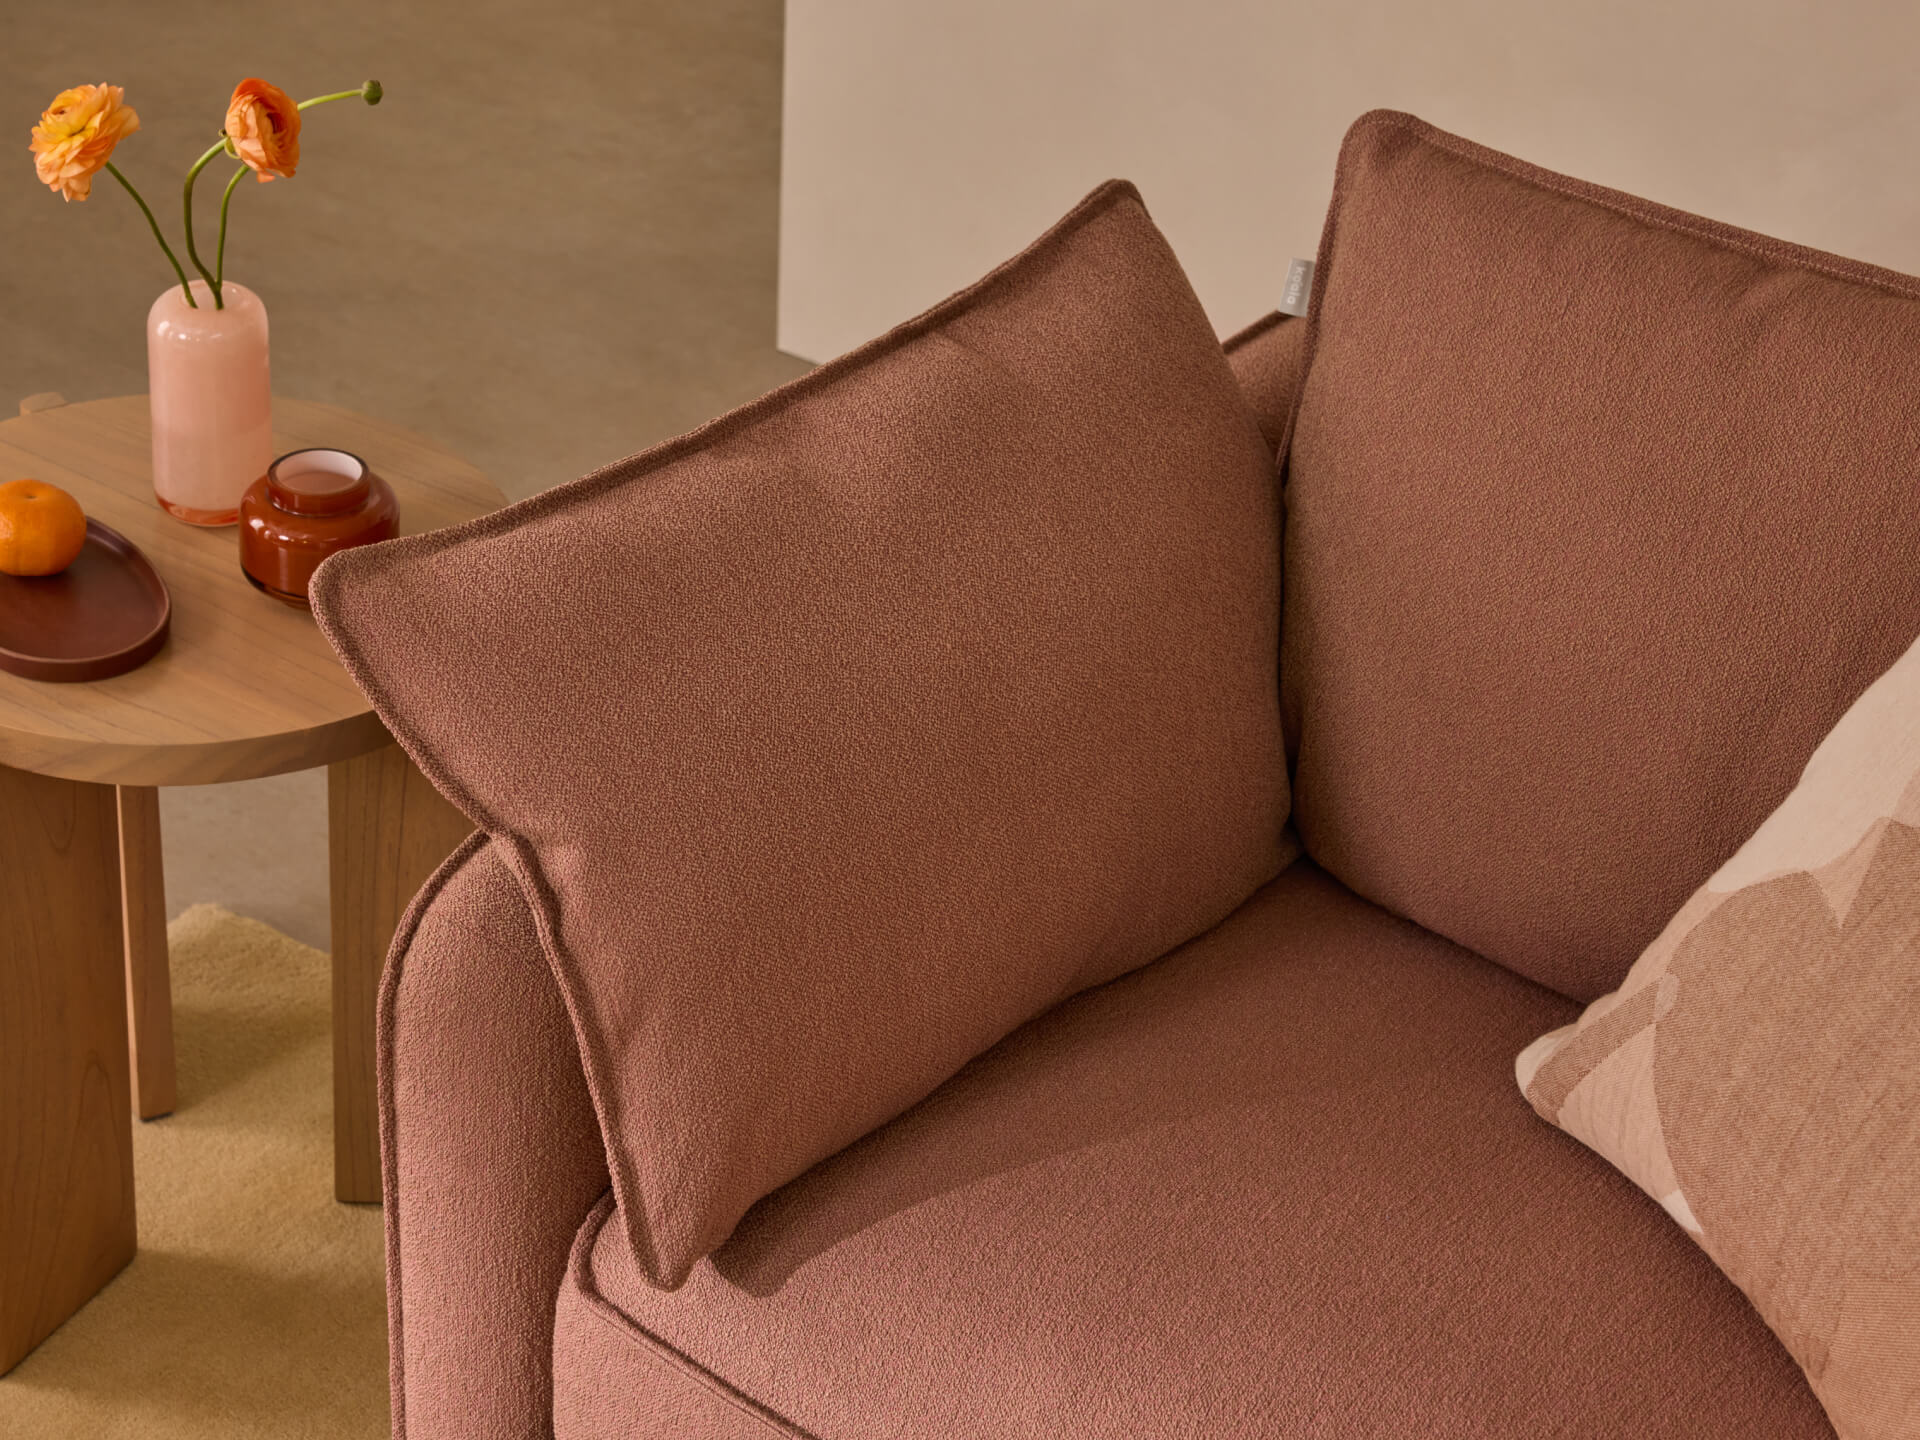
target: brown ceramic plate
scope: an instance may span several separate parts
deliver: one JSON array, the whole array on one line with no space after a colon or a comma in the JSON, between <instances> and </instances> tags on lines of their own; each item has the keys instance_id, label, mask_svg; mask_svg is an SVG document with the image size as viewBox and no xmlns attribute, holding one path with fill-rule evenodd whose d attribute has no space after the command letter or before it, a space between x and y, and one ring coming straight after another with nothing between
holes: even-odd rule
<instances>
[{"instance_id":1,"label":"brown ceramic plate","mask_svg":"<svg viewBox=\"0 0 1920 1440\"><path fill-rule=\"evenodd\" d=\"M167 588L143 552L120 533L93 519L87 520L87 538L77 559L59 575L27 578L0 573L0 669L35 681L70 682L104 679L134 669L152 657L167 640L172 602Z\"/></svg>"}]
</instances>

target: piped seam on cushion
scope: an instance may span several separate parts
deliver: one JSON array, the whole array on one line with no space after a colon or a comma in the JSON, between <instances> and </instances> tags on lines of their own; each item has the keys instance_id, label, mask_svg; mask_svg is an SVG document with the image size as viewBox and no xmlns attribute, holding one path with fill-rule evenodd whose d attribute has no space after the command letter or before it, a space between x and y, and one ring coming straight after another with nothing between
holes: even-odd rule
<instances>
[{"instance_id":1,"label":"piped seam on cushion","mask_svg":"<svg viewBox=\"0 0 1920 1440\"><path fill-rule=\"evenodd\" d=\"M492 842L486 832L477 829L438 866L415 896L399 922L383 968L376 1008L376 1056L379 1128L382 1168L390 1363L390 1402L394 1440L406 1440L403 1284L400 1258L397 1113L393 1077L398 995L406 958L421 923L441 892ZM602 1147L611 1171L611 1158L602 1135Z\"/></svg>"},{"instance_id":2,"label":"piped seam on cushion","mask_svg":"<svg viewBox=\"0 0 1920 1440\"><path fill-rule=\"evenodd\" d=\"M594 1244L610 1217L615 1201L611 1195L604 1198L582 1225L569 1260L569 1274L588 1311L625 1341L767 1427L771 1433L793 1440L818 1440L813 1434L762 1403L755 1400L624 1314L599 1291L592 1277L591 1256Z\"/></svg>"},{"instance_id":3,"label":"piped seam on cushion","mask_svg":"<svg viewBox=\"0 0 1920 1440\"><path fill-rule=\"evenodd\" d=\"M1230 360L1241 350L1288 324L1297 321L1300 326L1301 369L1287 397L1287 412L1281 422L1280 431L1270 444L1276 466L1275 477L1279 492L1284 498L1286 460L1292 429L1292 419L1299 392L1305 381L1306 342L1311 338L1306 331L1307 322L1299 317L1273 310L1222 340L1221 349ZM1280 506L1282 530L1284 528L1284 500ZM1266 444L1266 436L1262 425L1262 440Z\"/></svg>"},{"instance_id":4,"label":"piped seam on cushion","mask_svg":"<svg viewBox=\"0 0 1920 1440\"><path fill-rule=\"evenodd\" d=\"M1247 345L1296 317L1275 310L1267 313L1222 340L1221 345L1224 352L1231 356Z\"/></svg>"},{"instance_id":5,"label":"piped seam on cushion","mask_svg":"<svg viewBox=\"0 0 1920 1440\"><path fill-rule=\"evenodd\" d=\"M1317 252L1302 347L1301 374L1286 421L1281 473L1283 499L1291 485L1290 453L1299 413L1312 380L1327 289L1336 266L1340 224L1356 161L1357 140L1368 131L1393 130L1410 136L1460 160L1550 194L1585 203L1655 229L1691 236L1716 248L1911 300L1920 300L1920 278L1736 227L1556 172L1446 132L1406 112L1377 108L1355 119L1343 139L1337 160L1334 185ZM1290 785L1298 771L1304 716L1291 716L1283 699L1282 718L1287 730ZM1287 569L1282 553L1282 610L1285 614Z\"/></svg>"},{"instance_id":6,"label":"piped seam on cushion","mask_svg":"<svg viewBox=\"0 0 1920 1440\"><path fill-rule=\"evenodd\" d=\"M1356 138L1370 130L1392 129L1409 135L1455 157L1546 192L1587 203L1645 225L1695 237L1723 249L1911 299L1920 299L1920 279L1720 222L1556 172L1446 132L1405 112L1376 108L1355 120L1343 140L1337 161L1334 186L1318 249L1306 321L1301 375L1286 422L1281 453L1284 464L1316 358L1325 293L1333 274L1340 220L1351 177Z\"/></svg>"},{"instance_id":7,"label":"piped seam on cushion","mask_svg":"<svg viewBox=\"0 0 1920 1440\"><path fill-rule=\"evenodd\" d=\"M1556 172L1446 132L1403 112L1377 109L1355 120L1348 139L1366 129L1395 129L1414 136L1451 155L1543 190L1593 205L1650 226L1692 236L1724 249L1912 299L1920 299L1920 278L1765 235Z\"/></svg>"},{"instance_id":8,"label":"piped seam on cushion","mask_svg":"<svg viewBox=\"0 0 1920 1440\"><path fill-rule=\"evenodd\" d=\"M623 1229L644 1273L656 1284L663 1284L664 1267L650 1226L632 1219L645 1216L644 1193L626 1148L613 1142L624 1130L618 1087L604 1079L611 1068L596 1043L599 1027L586 1022L581 1006L587 987L576 987L571 971L571 956L559 939L559 904L521 837L503 829L496 834L506 866L527 900L541 946L570 1021L601 1134L614 1199L627 1219Z\"/></svg>"},{"instance_id":9,"label":"piped seam on cushion","mask_svg":"<svg viewBox=\"0 0 1920 1440\"><path fill-rule=\"evenodd\" d=\"M376 1080L384 1214L387 1302L389 1331L390 1399L394 1440L406 1440L402 1287L400 1257L397 1127L394 1098L393 1053L398 987L406 956L424 914L448 883L487 843L486 833L477 830L439 865L408 906L397 928L383 967L376 1008Z\"/></svg>"},{"instance_id":10,"label":"piped seam on cushion","mask_svg":"<svg viewBox=\"0 0 1920 1440\"><path fill-rule=\"evenodd\" d=\"M341 648L322 613L333 587L321 577L351 569L355 564L384 565L396 557L438 551L467 540L482 538L591 498L616 483L639 478L783 410L845 374L940 327L995 295L1015 272L1048 253L1118 203L1130 200L1145 210L1145 203L1133 183L1115 178L1102 183L1030 245L971 284L917 316L854 349L682 435L603 466L579 478L458 524L329 557L313 578L315 613L336 649Z\"/></svg>"},{"instance_id":11,"label":"piped seam on cushion","mask_svg":"<svg viewBox=\"0 0 1920 1440\"><path fill-rule=\"evenodd\" d=\"M335 592L356 567L383 568L400 558L433 553L472 539L481 539L591 499L613 486L640 478L784 410L816 390L935 329L999 292L1015 273L1060 247L1067 239L1118 204L1131 200L1145 212L1144 202L1131 182L1111 179L1094 190L1033 243L964 290L870 342L690 432L525 500L455 526L332 555L317 569L310 585L315 620L350 676L409 757L442 794L501 846L503 858L527 899L543 949L573 1026L590 1096L600 1123L614 1190L635 1255L650 1280L671 1289L652 1233L642 1222L646 1214L637 1177L613 1137L621 1133L615 1087L606 1079L612 1069L593 1028L583 1023L583 989L559 937L559 906L525 840L498 820L418 742L356 646L333 623Z\"/></svg>"}]
</instances>

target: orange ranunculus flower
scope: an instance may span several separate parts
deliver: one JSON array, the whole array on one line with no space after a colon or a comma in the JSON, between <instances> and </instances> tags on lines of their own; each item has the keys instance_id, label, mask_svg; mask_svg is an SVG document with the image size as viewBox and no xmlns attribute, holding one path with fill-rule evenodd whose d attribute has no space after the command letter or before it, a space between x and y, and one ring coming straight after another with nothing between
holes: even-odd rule
<instances>
[{"instance_id":1,"label":"orange ranunculus flower","mask_svg":"<svg viewBox=\"0 0 1920 1440\"><path fill-rule=\"evenodd\" d=\"M247 78L236 87L231 97L224 127L231 152L256 172L259 182L293 177L299 158L300 113L294 101L278 87L257 78Z\"/></svg>"},{"instance_id":2,"label":"orange ranunculus flower","mask_svg":"<svg viewBox=\"0 0 1920 1440\"><path fill-rule=\"evenodd\" d=\"M77 86L59 93L32 131L31 146L39 179L70 201L88 199L92 178L107 162L117 143L140 128L137 113L123 102L123 87L101 84Z\"/></svg>"}]
</instances>

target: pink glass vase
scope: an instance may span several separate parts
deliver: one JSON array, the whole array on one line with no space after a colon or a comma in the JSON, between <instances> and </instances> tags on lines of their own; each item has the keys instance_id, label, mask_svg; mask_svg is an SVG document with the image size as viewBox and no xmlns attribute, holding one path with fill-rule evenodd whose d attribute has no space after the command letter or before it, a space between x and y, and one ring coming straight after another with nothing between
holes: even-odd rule
<instances>
[{"instance_id":1,"label":"pink glass vase","mask_svg":"<svg viewBox=\"0 0 1920 1440\"><path fill-rule=\"evenodd\" d=\"M210 286L197 278L191 285L197 308L189 306L177 284L159 295L148 315L148 352L154 487L159 504L175 517L194 525L219 526L236 522L242 493L267 470L273 454L267 315L256 294L230 281L222 285L224 308L215 309Z\"/></svg>"}]
</instances>

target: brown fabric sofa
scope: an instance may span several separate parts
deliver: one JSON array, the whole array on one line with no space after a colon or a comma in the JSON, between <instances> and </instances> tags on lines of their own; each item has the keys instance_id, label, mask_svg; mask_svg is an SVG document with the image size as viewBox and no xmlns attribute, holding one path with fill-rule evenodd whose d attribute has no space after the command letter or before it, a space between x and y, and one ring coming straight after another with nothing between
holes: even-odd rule
<instances>
[{"instance_id":1,"label":"brown fabric sofa","mask_svg":"<svg viewBox=\"0 0 1920 1440\"><path fill-rule=\"evenodd\" d=\"M395 1434L438 1437L806 1437L1831 1436L1806 1380L1749 1302L1661 1209L1603 1161L1535 1116L1514 1085L1513 1056L1618 981L1670 912L1779 801L1825 728L1920 627L1920 513L1905 376L1920 363L1920 284L1551 175L1391 115L1371 115L1348 137L1308 321L1267 317L1226 343L1231 366L1287 475L1280 669L1301 856L1221 924L1155 962L1063 1002L983 1053L925 1100L760 1201L679 1289L650 1283L613 1220L606 1150L565 1002L522 887L494 841L476 835L422 892L396 940L380 1003Z\"/></svg>"}]
</instances>

